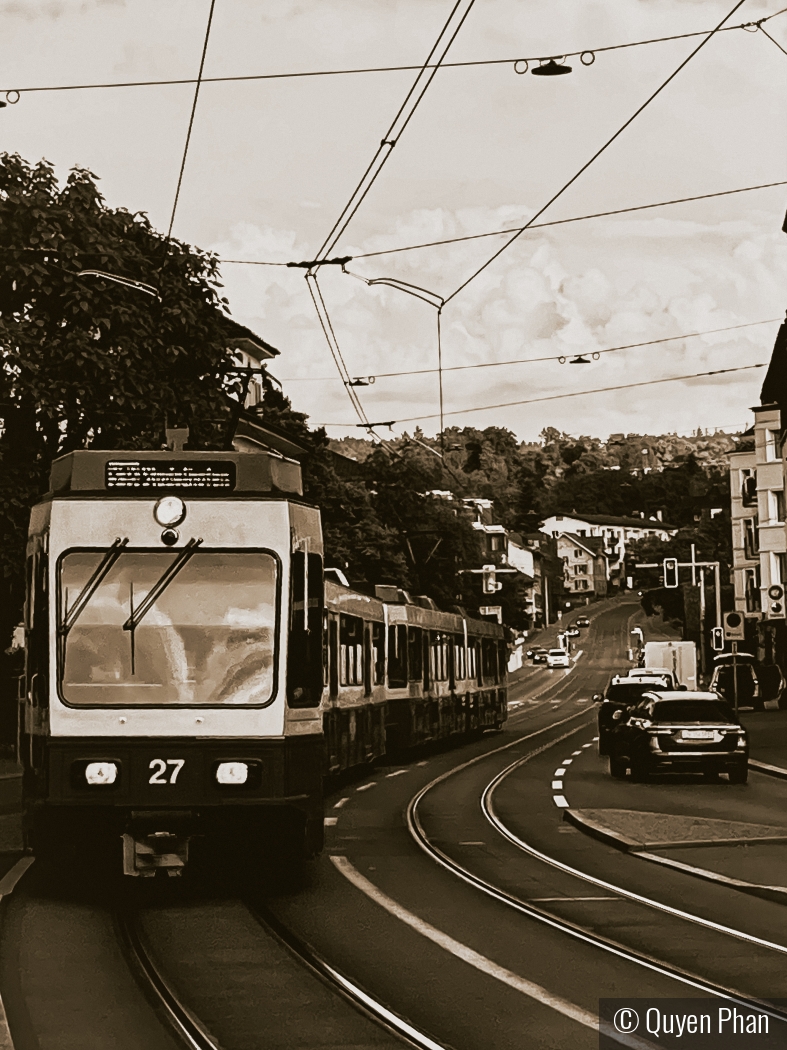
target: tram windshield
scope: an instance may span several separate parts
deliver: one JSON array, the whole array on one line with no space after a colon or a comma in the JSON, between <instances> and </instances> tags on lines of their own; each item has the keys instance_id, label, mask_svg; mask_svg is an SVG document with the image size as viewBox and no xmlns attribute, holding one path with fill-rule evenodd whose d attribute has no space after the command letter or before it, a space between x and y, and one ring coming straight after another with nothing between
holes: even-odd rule
<instances>
[{"instance_id":1,"label":"tram windshield","mask_svg":"<svg viewBox=\"0 0 787 1050\"><path fill-rule=\"evenodd\" d=\"M63 700L76 706L255 705L266 703L273 696L276 619L276 561L271 554L244 552L213 552L194 549L186 561L176 551L120 552L97 584L89 585L106 556L103 551L72 551L61 559L59 589L59 670Z\"/></svg>"}]
</instances>

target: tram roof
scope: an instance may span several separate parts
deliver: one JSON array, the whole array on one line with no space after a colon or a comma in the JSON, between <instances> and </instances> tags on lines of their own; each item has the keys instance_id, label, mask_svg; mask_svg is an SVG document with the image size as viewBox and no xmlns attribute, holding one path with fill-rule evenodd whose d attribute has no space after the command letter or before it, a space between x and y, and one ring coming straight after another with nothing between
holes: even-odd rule
<instances>
[{"instance_id":1,"label":"tram roof","mask_svg":"<svg viewBox=\"0 0 787 1050\"><path fill-rule=\"evenodd\" d=\"M266 452L138 451L77 450L56 459L51 466L49 495L54 497L72 494L150 497L170 493L206 498L265 494L303 496L300 464L296 461Z\"/></svg>"}]
</instances>

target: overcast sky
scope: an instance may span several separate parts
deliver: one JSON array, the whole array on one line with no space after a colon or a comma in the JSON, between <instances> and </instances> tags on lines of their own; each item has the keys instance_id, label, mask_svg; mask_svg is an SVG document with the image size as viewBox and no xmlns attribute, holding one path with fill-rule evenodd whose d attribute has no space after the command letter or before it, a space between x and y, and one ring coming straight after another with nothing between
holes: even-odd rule
<instances>
[{"instance_id":1,"label":"overcast sky","mask_svg":"<svg viewBox=\"0 0 787 1050\"><path fill-rule=\"evenodd\" d=\"M443 362L447 367L574 354L769 319L772 323L603 355L589 366L554 361L445 372L446 424L506 427L528 440L550 425L570 433L653 432L745 424L757 401L765 369L471 412L467 409L766 362L787 303L787 238L780 231L787 203L787 187L528 231L444 309ZM598 53L590 66L571 58L572 75L538 78L505 64L441 70L336 252L353 255L519 225L542 207L691 52L698 38ZM342 209L414 79L402 71L202 85L174 234L226 258L284 262L312 258ZM738 29L716 35L605 153L542 217L541 222L787 179L785 100L787 57L764 34ZM73 164L94 170L109 204L147 212L161 230L169 221L194 87L183 85L21 94L19 102L0 111L2 149L54 162L62 177ZM210 0L6 0L0 3L0 81L12 88L196 76ZM454 3L450 0L217 0L205 67L206 77L416 64L425 59ZM726 0L476 0L447 61L546 56L713 28L733 5ZM273 368L296 406L335 435L358 433L355 414L330 358L301 270L224 264L222 272L233 315L282 350ZM320 274L326 304L352 376L435 368L437 359L435 309L390 287L371 287L328 266ZM356 260L348 268L368 278L397 277L447 297L504 241L496 238ZM437 430L437 377L428 373L377 380L358 391L370 420L397 420L394 430ZM779 11L780 0L748 0L729 20L734 25ZM766 23L767 31L787 48L787 13Z\"/></svg>"}]
</instances>

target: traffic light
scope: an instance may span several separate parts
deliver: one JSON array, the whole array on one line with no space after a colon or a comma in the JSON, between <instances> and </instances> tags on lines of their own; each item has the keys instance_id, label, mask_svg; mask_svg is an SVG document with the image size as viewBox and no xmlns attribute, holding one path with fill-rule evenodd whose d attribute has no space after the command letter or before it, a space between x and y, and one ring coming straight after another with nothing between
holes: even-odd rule
<instances>
[{"instance_id":1,"label":"traffic light","mask_svg":"<svg viewBox=\"0 0 787 1050\"><path fill-rule=\"evenodd\" d=\"M769 587L767 592L768 600L768 614L770 619L779 618L785 618L785 607L784 586L780 584L774 584Z\"/></svg>"},{"instance_id":2,"label":"traffic light","mask_svg":"<svg viewBox=\"0 0 787 1050\"><path fill-rule=\"evenodd\" d=\"M734 611L723 613L723 619L724 623L723 632L725 640L732 641L743 641L745 638L745 623L743 615L740 612Z\"/></svg>"},{"instance_id":3,"label":"traffic light","mask_svg":"<svg viewBox=\"0 0 787 1050\"><path fill-rule=\"evenodd\" d=\"M714 651L721 652L724 648L724 631L722 627L715 627L711 629L711 647Z\"/></svg>"},{"instance_id":4,"label":"traffic light","mask_svg":"<svg viewBox=\"0 0 787 1050\"><path fill-rule=\"evenodd\" d=\"M663 562L663 584L665 588L678 588L679 584L679 571L677 558L665 558Z\"/></svg>"},{"instance_id":5,"label":"traffic light","mask_svg":"<svg viewBox=\"0 0 787 1050\"><path fill-rule=\"evenodd\" d=\"M496 576L496 565L483 565L482 576L482 589L484 594L494 594L502 589L502 582L497 581Z\"/></svg>"}]
</instances>

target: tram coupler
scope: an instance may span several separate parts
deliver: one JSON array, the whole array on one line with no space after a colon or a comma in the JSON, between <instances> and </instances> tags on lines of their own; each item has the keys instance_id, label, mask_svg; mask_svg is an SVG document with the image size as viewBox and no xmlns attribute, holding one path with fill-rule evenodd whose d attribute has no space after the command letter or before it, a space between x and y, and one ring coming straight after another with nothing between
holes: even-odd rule
<instances>
[{"instance_id":1,"label":"tram coupler","mask_svg":"<svg viewBox=\"0 0 787 1050\"><path fill-rule=\"evenodd\" d=\"M155 814L143 814L138 821L134 820L122 835L123 849L123 874L135 877L154 877L159 870L171 877L181 876L188 862L189 846L193 830L180 816L174 821L157 820Z\"/></svg>"}]
</instances>

